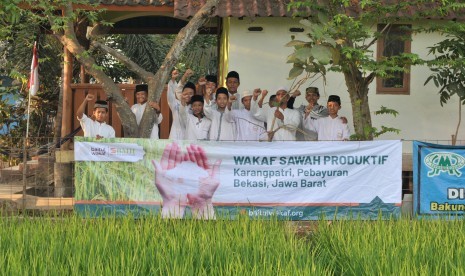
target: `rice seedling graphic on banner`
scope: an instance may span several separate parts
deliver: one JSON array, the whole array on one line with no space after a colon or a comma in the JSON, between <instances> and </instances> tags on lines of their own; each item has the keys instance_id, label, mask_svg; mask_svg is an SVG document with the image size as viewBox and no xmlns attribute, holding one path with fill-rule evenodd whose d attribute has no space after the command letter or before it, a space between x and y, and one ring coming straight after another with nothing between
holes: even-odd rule
<instances>
[{"instance_id":1,"label":"rice seedling graphic on banner","mask_svg":"<svg viewBox=\"0 0 465 276\"><path fill-rule=\"evenodd\" d=\"M367 219L376 218L381 214L387 216L396 216L400 215L401 191L401 170L402 158L401 141L340 142L323 142L313 143L291 142L253 143L197 141L182 141L116 138L99 140L78 137L75 146L75 159L76 209L80 212L90 212L95 215L101 215L107 212L125 214L129 212L139 214L159 213L166 218L179 218L190 217L206 219L221 217L233 218L239 214L246 214L252 217L275 217L293 220L315 220L324 215L330 219L357 216Z\"/></svg>"}]
</instances>

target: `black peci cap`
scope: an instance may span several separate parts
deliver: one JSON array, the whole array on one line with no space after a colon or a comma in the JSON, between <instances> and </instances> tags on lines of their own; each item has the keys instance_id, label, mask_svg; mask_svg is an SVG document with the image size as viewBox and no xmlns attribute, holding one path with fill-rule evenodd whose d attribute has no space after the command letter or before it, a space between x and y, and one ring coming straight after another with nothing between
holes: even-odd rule
<instances>
[{"instance_id":1,"label":"black peci cap","mask_svg":"<svg viewBox=\"0 0 465 276\"><path fill-rule=\"evenodd\" d=\"M226 79L231 78L235 78L239 81L240 81L239 74L235 71L231 71L227 74Z\"/></svg>"},{"instance_id":2,"label":"black peci cap","mask_svg":"<svg viewBox=\"0 0 465 276\"><path fill-rule=\"evenodd\" d=\"M148 85L146 84L138 84L137 86L136 84L135 93L140 92L144 92L148 93Z\"/></svg>"},{"instance_id":3,"label":"black peci cap","mask_svg":"<svg viewBox=\"0 0 465 276\"><path fill-rule=\"evenodd\" d=\"M336 102L340 105L341 105L341 101L339 96L335 95L330 95L328 98L328 102Z\"/></svg>"}]
</instances>

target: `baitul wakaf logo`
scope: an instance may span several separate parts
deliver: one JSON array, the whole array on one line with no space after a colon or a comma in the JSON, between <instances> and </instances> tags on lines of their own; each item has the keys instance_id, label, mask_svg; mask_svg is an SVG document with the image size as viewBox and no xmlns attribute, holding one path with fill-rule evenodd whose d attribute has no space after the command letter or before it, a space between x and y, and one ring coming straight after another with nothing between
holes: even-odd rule
<instances>
[{"instance_id":1,"label":"baitul wakaf logo","mask_svg":"<svg viewBox=\"0 0 465 276\"><path fill-rule=\"evenodd\" d=\"M438 176L442 172L447 173L452 176L460 177L462 173L461 173L460 169L465 166L465 158L458 154L450 152L435 152L427 155L424 159L425 165L431 169L426 176L431 177Z\"/></svg>"}]
</instances>

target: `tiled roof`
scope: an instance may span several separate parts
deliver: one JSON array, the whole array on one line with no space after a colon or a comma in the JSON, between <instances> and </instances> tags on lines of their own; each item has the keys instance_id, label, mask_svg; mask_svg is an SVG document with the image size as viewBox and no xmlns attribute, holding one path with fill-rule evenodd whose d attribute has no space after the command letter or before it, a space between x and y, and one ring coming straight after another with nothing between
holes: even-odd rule
<instances>
[{"instance_id":1,"label":"tiled roof","mask_svg":"<svg viewBox=\"0 0 465 276\"><path fill-rule=\"evenodd\" d=\"M217 8L213 16L226 17L277 17L292 16L292 12L287 12L287 4L291 1L287 0L220 0ZM188 18L193 16L196 12L206 1L204 0L174 0L174 16L180 18Z\"/></svg>"},{"instance_id":2,"label":"tiled roof","mask_svg":"<svg viewBox=\"0 0 465 276\"><path fill-rule=\"evenodd\" d=\"M214 16L225 17L292 17L293 11L288 11L287 6L291 0L220 0ZM462 10L450 12L441 16L435 15L431 15L431 11L434 11L441 7L442 3L440 0L435 0L435 2L427 2L419 4L415 4L409 5L401 4L402 9L395 14L387 14L386 16L402 17L407 18L414 16L419 16L428 19L454 19L465 20L465 12ZM193 16L196 12L207 0L174 0L174 16L180 18L188 18ZM358 0L351 0L352 5L345 10L352 16L356 16L363 11ZM388 4L397 4L405 2L405 0L381 0ZM305 15L311 13L308 8L302 8ZM464 0L455 0L459 2Z\"/></svg>"},{"instance_id":3,"label":"tiled roof","mask_svg":"<svg viewBox=\"0 0 465 276\"><path fill-rule=\"evenodd\" d=\"M287 12L287 5L290 0L220 0L214 16L225 17L251 17L260 16L264 17L271 16L291 16L292 14ZM99 3L103 5L132 6L174 6L174 17L183 18L187 18L191 17L205 4L206 0L90 0L91 3Z\"/></svg>"},{"instance_id":4,"label":"tiled roof","mask_svg":"<svg viewBox=\"0 0 465 276\"><path fill-rule=\"evenodd\" d=\"M99 3L103 5L107 5L128 6L135 6L139 5L144 6L173 6L175 1L176 0L90 0L91 3Z\"/></svg>"},{"instance_id":5,"label":"tiled roof","mask_svg":"<svg viewBox=\"0 0 465 276\"><path fill-rule=\"evenodd\" d=\"M394 5L398 7L397 12L390 14L384 15L387 17L410 18L414 18L416 17L426 19L454 20L465 20L465 13L463 9L449 10L442 14L438 13L441 9L443 5L442 0L427 1L421 2L410 2L403 0L382 0L384 6L389 5ZM352 16L356 16L364 11L358 1L351 2L356 4L350 6L347 10L348 14ZM464 0L455 0L459 3Z\"/></svg>"},{"instance_id":6,"label":"tiled roof","mask_svg":"<svg viewBox=\"0 0 465 276\"><path fill-rule=\"evenodd\" d=\"M224 17L288 17L292 16L293 12L287 10L287 5L292 0L220 0L217 8L213 16ZM99 3L103 5L128 6L134 7L139 6L145 6L160 7L165 6L170 7L174 7L174 17L179 18L189 18L195 15L201 6L205 4L206 0L88 0L92 3ZM414 15L419 15L424 18L445 19L454 19L465 20L465 12L461 11L451 12L442 16L431 16L427 13L438 8L441 4L440 0L433 2L426 2L422 4L402 5L404 7L395 14L388 15L386 16L406 17L410 17ZM347 12L353 16L355 16L362 11L362 10L357 0L351 0L352 6L347 9ZM381 0L388 4L393 4L406 1L404 0ZM463 0L455 0L460 3Z\"/></svg>"}]
</instances>

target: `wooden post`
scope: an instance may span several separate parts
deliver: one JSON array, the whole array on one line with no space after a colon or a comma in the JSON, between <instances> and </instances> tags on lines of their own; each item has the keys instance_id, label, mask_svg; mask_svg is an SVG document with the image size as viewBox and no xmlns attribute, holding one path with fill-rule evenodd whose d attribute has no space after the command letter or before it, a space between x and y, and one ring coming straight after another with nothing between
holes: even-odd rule
<instances>
[{"instance_id":1,"label":"wooden post","mask_svg":"<svg viewBox=\"0 0 465 276\"><path fill-rule=\"evenodd\" d=\"M73 98L71 86L72 79L73 57L71 53L65 48L64 49L63 84L63 100L61 136L62 138L69 134L72 130L71 128L73 111ZM72 196L72 189L73 163L62 163L56 162L54 165L54 197L67 197ZM69 150L70 143L68 142L62 145L61 150L64 151Z\"/></svg>"},{"instance_id":2,"label":"wooden post","mask_svg":"<svg viewBox=\"0 0 465 276\"><path fill-rule=\"evenodd\" d=\"M72 95L71 85L73 74L73 57L71 53L64 47L64 66L63 68L64 72L63 77L64 75L63 82L63 109L61 133L61 137L65 137L67 135L72 131L71 126L73 110ZM69 142L62 145L61 149L65 150L69 148Z\"/></svg>"},{"instance_id":3,"label":"wooden post","mask_svg":"<svg viewBox=\"0 0 465 276\"><path fill-rule=\"evenodd\" d=\"M89 83L89 75L87 74L86 73L85 67L82 64L80 67L80 83L84 84Z\"/></svg>"}]
</instances>

